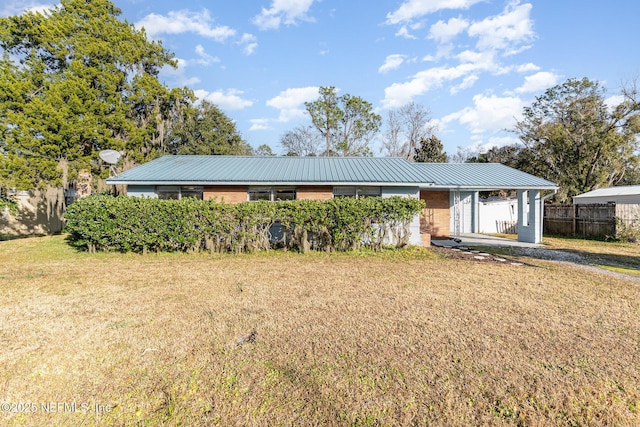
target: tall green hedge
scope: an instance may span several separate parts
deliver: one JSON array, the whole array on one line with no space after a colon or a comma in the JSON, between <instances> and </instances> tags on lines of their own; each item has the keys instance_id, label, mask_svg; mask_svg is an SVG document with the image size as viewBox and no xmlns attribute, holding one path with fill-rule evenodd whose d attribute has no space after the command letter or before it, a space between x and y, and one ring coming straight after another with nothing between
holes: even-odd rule
<instances>
[{"instance_id":1,"label":"tall green hedge","mask_svg":"<svg viewBox=\"0 0 640 427\"><path fill-rule=\"evenodd\" d=\"M310 250L339 251L358 249L363 246L378 250L388 243L400 247L408 243L410 222L423 206L423 202L416 199L399 197L383 198L335 198L327 201L305 200L274 202L265 201L228 204L212 200L204 201L194 199L166 200L120 196L97 195L81 199L70 206L65 215L70 244L91 251L119 251L124 252L171 251L252 252L277 248L294 249L303 252ZM277 240L272 233L277 227L283 232Z\"/></svg>"}]
</instances>

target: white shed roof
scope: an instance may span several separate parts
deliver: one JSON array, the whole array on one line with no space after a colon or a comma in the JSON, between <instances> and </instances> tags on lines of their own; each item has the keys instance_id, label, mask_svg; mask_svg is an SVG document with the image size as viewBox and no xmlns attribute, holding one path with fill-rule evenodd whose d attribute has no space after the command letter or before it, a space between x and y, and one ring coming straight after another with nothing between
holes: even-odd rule
<instances>
[{"instance_id":1,"label":"white shed roof","mask_svg":"<svg viewBox=\"0 0 640 427\"><path fill-rule=\"evenodd\" d=\"M600 197L630 196L640 196L640 185L634 185L632 186L623 186L603 188L591 191L575 196L574 195L574 199L578 199Z\"/></svg>"}]
</instances>

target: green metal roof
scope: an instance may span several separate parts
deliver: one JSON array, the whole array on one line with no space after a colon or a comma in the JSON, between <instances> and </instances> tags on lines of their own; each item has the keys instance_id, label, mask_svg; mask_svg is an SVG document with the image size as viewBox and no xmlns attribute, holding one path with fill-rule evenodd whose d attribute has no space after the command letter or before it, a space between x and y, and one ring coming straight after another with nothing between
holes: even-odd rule
<instances>
[{"instance_id":1,"label":"green metal roof","mask_svg":"<svg viewBox=\"0 0 640 427\"><path fill-rule=\"evenodd\" d=\"M419 171L424 182L433 182L435 187L448 188L475 189L479 190L508 189L557 189L557 184L499 163L413 163L412 166Z\"/></svg>"},{"instance_id":2,"label":"green metal roof","mask_svg":"<svg viewBox=\"0 0 640 427\"><path fill-rule=\"evenodd\" d=\"M415 184L421 181L420 173L411 167L410 163L400 158L344 157L279 157L273 156L257 157L235 156L165 156L129 170L107 180L108 184L166 184L182 185L191 184L241 184L250 185L281 184L339 184L400 185Z\"/></svg>"},{"instance_id":3,"label":"green metal roof","mask_svg":"<svg viewBox=\"0 0 640 427\"><path fill-rule=\"evenodd\" d=\"M556 184L500 164L486 163L412 163L400 158L348 157L278 157L274 156L260 157L232 156L165 156L123 172L107 180L107 184L150 185L298 185L302 184L351 185L361 184L370 185L400 186L413 185L426 188L497 189L556 189Z\"/></svg>"}]
</instances>

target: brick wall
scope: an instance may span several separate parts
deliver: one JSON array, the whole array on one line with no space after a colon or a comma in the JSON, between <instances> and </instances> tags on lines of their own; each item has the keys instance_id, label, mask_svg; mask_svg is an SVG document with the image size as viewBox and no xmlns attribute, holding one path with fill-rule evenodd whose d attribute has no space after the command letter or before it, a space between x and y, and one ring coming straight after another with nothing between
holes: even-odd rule
<instances>
[{"instance_id":1,"label":"brick wall","mask_svg":"<svg viewBox=\"0 0 640 427\"><path fill-rule=\"evenodd\" d=\"M423 211L420 218L420 232L429 234L434 237L450 237L450 191L428 191L422 190L420 193L420 198L425 201L426 207Z\"/></svg>"},{"instance_id":2,"label":"brick wall","mask_svg":"<svg viewBox=\"0 0 640 427\"><path fill-rule=\"evenodd\" d=\"M331 186L302 186L296 188L296 195L297 199L323 200L331 199L333 196L333 190Z\"/></svg>"},{"instance_id":3,"label":"brick wall","mask_svg":"<svg viewBox=\"0 0 640 427\"><path fill-rule=\"evenodd\" d=\"M247 201L247 187L243 186L216 186L214 187L204 187L203 192L203 199L206 200L214 198L219 201L222 199L227 203L239 203Z\"/></svg>"}]
</instances>

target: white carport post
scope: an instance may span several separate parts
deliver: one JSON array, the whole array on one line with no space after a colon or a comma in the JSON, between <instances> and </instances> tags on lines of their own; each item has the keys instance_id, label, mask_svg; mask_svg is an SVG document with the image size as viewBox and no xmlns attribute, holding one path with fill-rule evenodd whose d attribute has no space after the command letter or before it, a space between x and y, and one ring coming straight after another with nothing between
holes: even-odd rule
<instances>
[{"instance_id":1,"label":"white carport post","mask_svg":"<svg viewBox=\"0 0 640 427\"><path fill-rule=\"evenodd\" d=\"M529 243L540 243L542 240L541 216L539 212L541 206L540 201L540 191L536 190L518 190L518 241Z\"/></svg>"}]
</instances>

